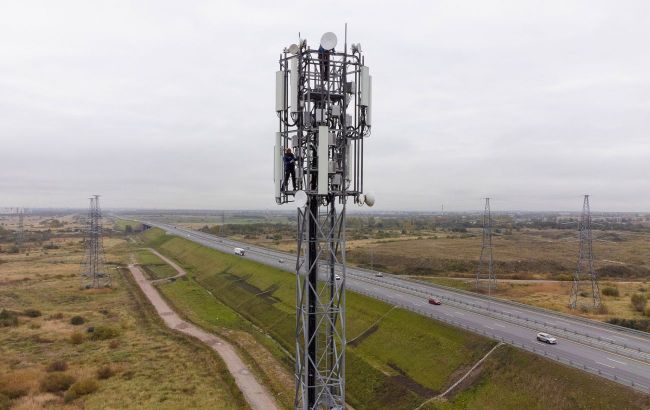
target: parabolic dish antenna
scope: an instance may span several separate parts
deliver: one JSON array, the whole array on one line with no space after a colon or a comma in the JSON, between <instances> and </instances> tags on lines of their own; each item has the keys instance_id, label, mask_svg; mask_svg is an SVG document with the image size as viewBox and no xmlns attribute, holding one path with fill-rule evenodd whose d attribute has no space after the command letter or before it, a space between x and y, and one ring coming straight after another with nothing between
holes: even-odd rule
<instances>
[{"instance_id":1,"label":"parabolic dish antenna","mask_svg":"<svg viewBox=\"0 0 650 410\"><path fill-rule=\"evenodd\" d=\"M370 207L371 207L374 205L375 201L375 197L374 193L366 193L365 196L365 204Z\"/></svg>"},{"instance_id":2,"label":"parabolic dish antenna","mask_svg":"<svg viewBox=\"0 0 650 410\"><path fill-rule=\"evenodd\" d=\"M296 207L298 208L302 208L306 206L308 198L306 193L302 190L298 190L295 194L294 198Z\"/></svg>"},{"instance_id":3,"label":"parabolic dish antenna","mask_svg":"<svg viewBox=\"0 0 650 410\"><path fill-rule=\"evenodd\" d=\"M299 50L299 49L298 45L294 44L292 44L288 47L287 51L292 54L297 54Z\"/></svg>"},{"instance_id":4,"label":"parabolic dish antenna","mask_svg":"<svg viewBox=\"0 0 650 410\"><path fill-rule=\"evenodd\" d=\"M337 43L337 39L336 35L332 32L327 32L322 35L320 42L321 47L326 50L331 50L335 48Z\"/></svg>"}]
</instances>

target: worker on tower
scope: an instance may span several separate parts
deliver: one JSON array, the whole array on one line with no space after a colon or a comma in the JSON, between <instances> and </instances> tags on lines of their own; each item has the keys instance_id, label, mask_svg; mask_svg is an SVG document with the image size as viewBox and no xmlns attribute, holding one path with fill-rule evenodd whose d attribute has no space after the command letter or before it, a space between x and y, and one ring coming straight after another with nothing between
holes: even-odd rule
<instances>
[{"instance_id":1,"label":"worker on tower","mask_svg":"<svg viewBox=\"0 0 650 410\"><path fill-rule=\"evenodd\" d=\"M288 188L288 183L289 175L291 178L294 192L296 189L296 183L295 168L296 158L292 152L291 148L287 148L283 156L284 168L284 177L282 189L285 190Z\"/></svg>"}]
</instances>

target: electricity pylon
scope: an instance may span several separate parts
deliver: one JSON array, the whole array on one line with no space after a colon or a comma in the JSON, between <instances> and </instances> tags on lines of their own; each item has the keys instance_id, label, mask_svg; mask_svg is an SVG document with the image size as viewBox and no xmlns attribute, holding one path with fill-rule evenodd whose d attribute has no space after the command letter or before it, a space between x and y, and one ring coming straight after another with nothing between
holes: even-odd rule
<instances>
[{"instance_id":1,"label":"electricity pylon","mask_svg":"<svg viewBox=\"0 0 650 410\"><path fill-rule=\"evenodd\" d=\"M599 287L596 274L594 268L593 245L591 222L591 217L589 199L589 195L584 195L583 208L579 225L579 237L580 241L579 256L576 270L574 273L571 292L569 307L573 309L577 307L580 294L580 288L581 276L587 276L591 284L591 290L594 308L599 308L601 303Z\"/></svg>"},{"instance_id":2,"label":"electricity pylon","mask_svg":"<svg viewBox=\"0 0 650 410\"><path fill-rule=\"evenodd\" d=\"M19 253L21 249L24 239L24 218L25 208L17 208L16 211L18 215L18 226L16 232L15 241L15 245Z\"/></svg>"},{"instance_id":3,"label":"electricity pylon","mask_svg":"<svg viewBox=\"0 0 650 410\"><path fill-rule=\"evenodd\" d=\"M104 262L102 235L101 210L99 204L99 195L94 195L90 200L90 204L88 216L85 242L86 250L86 255L84 261L84 268L82 274L82 288L98 288L111 286L111 277L105 269Z\"/></svg>"},{"instance_id":4,"label":"electricity pylon","mask_svg":"<svg viewBox=\"0 0 650 410\"><path fill-rule=\"evenodd\" d=\"M496 278L493 269L492 238L492 225L490 205L490 198L485 198L485 207L483 217L482 244L480 257L476 275L476 289L479 290L482 280L486 280L488 292L496 288ZM487 259L487 273L483 273L484 258Z\"/></svg>"}]
</instances>

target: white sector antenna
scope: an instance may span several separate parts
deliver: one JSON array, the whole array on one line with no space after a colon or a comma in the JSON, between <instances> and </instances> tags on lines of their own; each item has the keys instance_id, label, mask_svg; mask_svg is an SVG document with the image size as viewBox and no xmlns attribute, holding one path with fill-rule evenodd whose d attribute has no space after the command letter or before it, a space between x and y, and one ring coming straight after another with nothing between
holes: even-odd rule
<instances>
[{"instance_id":1,"label":"white sector antenna","mask_svg":"<svg viewBox=\"0 0 650 410\"><path fill-rule=\"evenodd\" d=\"M332 32L327 32L322 35L320 42L321 47L326 50L331 50L335 48L337 43L337 39L336 35Z\"/></svg>"},{"instance_id":2,"label":"white sector antenna","mask_svg":"<svg viewBox=\"0 0 650 410\"><path fill-rule=\"evenodd\" d=\"M297 208L302 208L306 206L308 198L306 193L302 190L300 190L296 192L294 196L295 204Z\"/></svg>"}]
</instances>

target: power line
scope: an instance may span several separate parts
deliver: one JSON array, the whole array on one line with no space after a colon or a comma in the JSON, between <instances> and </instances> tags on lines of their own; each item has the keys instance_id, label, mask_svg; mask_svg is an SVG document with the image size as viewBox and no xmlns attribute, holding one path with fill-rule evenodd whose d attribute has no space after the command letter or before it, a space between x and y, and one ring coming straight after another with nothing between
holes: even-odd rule
<instances>
[{"instance_id":1,"label":"power line","mask_svg":"<svg viewBox=\"0 0 650 410\"><path fill-rule=\"evenodd\" d=\"M479 290L484 279L486 283L489 293L493 288L496 289L496 278L493 269L492 236L492 222L490 206L490 198L485 198L485 205L483 217L482 243L479 264L476 273L476 289ZM484 259L487 259L487 274L482 273L484 263Z\"/></svg>"}]
</instances>

